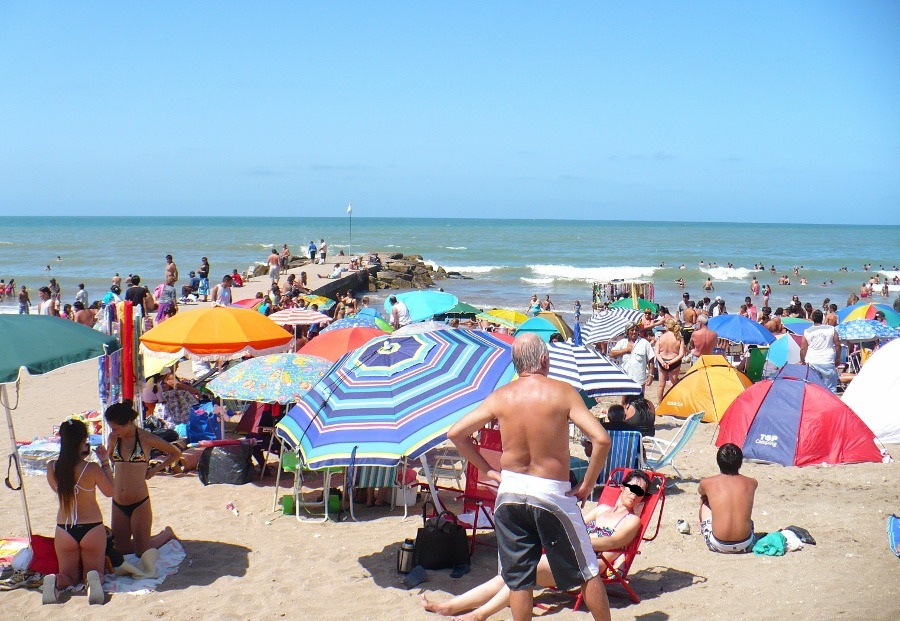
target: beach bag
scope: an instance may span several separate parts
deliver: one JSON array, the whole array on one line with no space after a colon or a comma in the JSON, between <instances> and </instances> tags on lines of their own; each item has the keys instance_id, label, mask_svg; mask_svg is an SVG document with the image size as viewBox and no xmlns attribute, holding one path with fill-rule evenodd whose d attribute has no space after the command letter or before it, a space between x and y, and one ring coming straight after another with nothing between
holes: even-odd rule
<instances>
[{"instance_id":1,"label":"beach bag","mask_svg":"<svg viewBox=\"0 0 900 621\"><path fill-rule=\"evenodd\" d=\"M187 430L187 438L189 443L197 443L207 440L221 440L221 426L218 418L213 412L214 406L212 402L207 402L195 405L191 409Z\"/></svg>"},{"instance_id":2,"label":"beach bag","mask_svg":"<svg viewBox=\"0 0 900 621\"><path fill-rule=\"evenodd\" d=\"M464 527L459 524L455 515L446 510L432 518L426 518L428 505L434 503L430 501L423 506L423 527L418 529L415 544L415 565L420 565L426 569L446 569L470 562L469 545Z\"/></svg>"},{"instance_id":3,"label":"beach bag","mask_svg":"<svg viewBox=\"0 0 900 621\"><path fill-rule=\"evenodd\" d=\"M252 475L251 453L252 447L246 444L231 445L210 447L204 449L197 466L199 478L203 485L220 484L242 485L250 482Z\"/></svg>"}]
</instances>

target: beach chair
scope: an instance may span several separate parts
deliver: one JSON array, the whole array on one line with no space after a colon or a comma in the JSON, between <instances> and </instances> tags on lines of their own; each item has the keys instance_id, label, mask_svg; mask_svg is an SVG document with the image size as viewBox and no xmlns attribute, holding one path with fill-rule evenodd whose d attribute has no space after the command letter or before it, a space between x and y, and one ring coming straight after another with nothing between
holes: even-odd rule
<instances>
[{"instance_id":1,"label":"beach chair","mask_svg":"<svg viewBox=\"0 0 900 621\"><path fill-rule=\"evenodd\" d=\"M611 440L611 447L605 464L598 477L595 487L604 485L612 471L618 468L643 468L643 457L640 431L613 430L608 432ZM594 491L591 496L593 500Z\"/></svg>"},{"instance_id":2,"label":"beach chair","mask_svg":"<svg viewBox=\"0 0 900 621\"><path fill-rule=\"evenodd\" d=\"M630 544L621 550L615 550L610 552L621 552L621 556L610 562L601 552L598 556L604 584L619 584L625 589L632 600L636 603L641 602L640 598L630 585L629 577L630 569L635 559L640 553L641 544L645 541L652 541L658 535L665 503L666 478L663 474L648 471L647 473L651 480L650 492L641 504L640 517L641 526L638 534ZM598 503L614 506L621 490L621 483L631 468L617 468L610 473ZM574 607L575 612L580 608L583 597L579 591ZM648 533L649 527L655 522L652 534Z\"/></svg>"},{"instance_id":3,"label":"beach chair","mask_svg":"<svg viewBox=\"0 0 900 621\"><path fill-rule=\"evenodd\" d=\"M454 480L458 489L462 492L463 487L462 478L466 471L466 461L453 446L444 446L434 449L431 453L434 462L430 465L431 469L431 474L435 482L442 478Z\"/></svg>"},{"instance_id":4,"label":"beach chair","mask_svg":"<svg viewBox=\"0 0 900 621\"><path fill-rule=\"evenodd\" d=\"M273 511L278 511L278 499L280 491L280 480L282 472L294 473L294 482L291 493L293 502L294 515L299 522L314 521L327 521L329 517L329 501L332 476L343 473L343 468L326 468L319 470L312 470L305 467L302 458L297 450L289 450L282 444L279 459L279 467L276 475L275 488L275 498L273 504ZM321 473L323 477L323 487L321 500L311 502L304 499L302 493L303 473ZM301 508L307 515L318 518L318 513L313 513L311 509L322 509L321 519L310 520L301 515Z\"/></svg>"},{"instance_id":5,"label":"beach chair","mask_svg":"<svg viewBox=\"0 0 900 621\"><path fill-rule=\"evenodd\" d=\"M670 464L675 471L679 478L684 478L675 465L674 459L695 433L705 413L699 412L688 416L670 441L655 437L644 437L645 464L647 468L656 471Z\"/></svg>"},{"instance_id":6,"label":"beach chair","mask_svg":"<svg viewBox=\"0 0 900 621\"><path fill-rule=\"evenodd\" d=\"M476 543L484 543L477 540L477 531L482 530L494 530L493 512L497 494L497 484L492 481L486 481L481 479L479 471L473 464L469 463L466 470L466 483L464 493L459 497L463 502L462 512L458 517L458 522L467 529L471 529L470 542L470 555L474 554ZM480 452L492 468L500 472L500 459L502 452L502 444L499 430L487 427L480 430L477 444Z\"/></svg>"},{"instance_id":7,"label":"beach chair","mask_svg":"<svg viewBox=\"0 0 900 621\"><path fill-rule=\"evenodd\" d=\"M390 508L394 509L394 495L393 491L396 486L398 466L355 466L347 476L353 481L349 486L350 514L352 519L356 521L354 510L354 499L355 489L374 488L383 488L387 487L391 488L390 501Z\"/></svg>"}]
</instances>

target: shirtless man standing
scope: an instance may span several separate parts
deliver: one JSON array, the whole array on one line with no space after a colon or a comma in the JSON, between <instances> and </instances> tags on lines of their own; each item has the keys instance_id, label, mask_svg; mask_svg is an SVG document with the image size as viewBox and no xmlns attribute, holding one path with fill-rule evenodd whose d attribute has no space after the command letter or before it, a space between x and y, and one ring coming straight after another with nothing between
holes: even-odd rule
<instances>
[{"instance_id":1,"label":"shirtless man standing","mask_svg":"<svg viewBox=\"0 0 900 621\"><path fill-rule=\"evenodd\" d=\"M581 584L586 604L595 619L610 620L609 604L599 573L596 554L592 549L577 502L587 498L607 457L610 445L609 436L587 409L575 390L565 383L548 378L549 362L547 347L536 334L526 333L515 338L512 354L519 379L496 390L478 407L452 426L448 434L460 453L479 469L485 478L500 483L494 512L501 574L510 589L510 604L514 620L532 619L537 567L543 546L559 588L566 591ZM569 466L568 425L571 420L592 442L594 447L583 483L573 490L568 482ZM494 471L472 442L472 434L495 418L499 423L503 446L500 472Z\"/></svg>"},{"instance_id":2,"label":"shirtless man standing","mask_svg":"<svg viewBox=\"0 0 900 621\"><path fill-rule=\"evenodd\" d=\"M693 333L690 340L692 359L692 363L696 361L701 355L707 355L712 354L718 339L718 334L707 327L708 319L707 315L699 315L697 322L698 327Z\"/></svg>"},{"instance_id":3,"label":"shirtless man standing","mask_svg":"<svg viewBox=\"0 0 900 621\"><path fill-rule=\"evenodd\" d=\"M719 448L716 458L721 474L702 479L698 487L698 492L701 496L700 515L701 530L711 551L729 554L750 553L755 542L754 527L751 517L755 493L758 483L755 479L740 474L739 470L742 464L743 456L741 448L728 442Z\"/></svg>"},{"instance_id":4,"label":"shirtless man standing","mask_svg":"<svg viewBox=\"0 0 900 621\"><path fill-rule=\"evenodd\" d=\"M278 284L280 276L281 259L276 248L273 248L267 260L267 264L269 268L269 275L271 284Z\"/></svg>"},{"instance_id":5,"label":"shirtless man standing","mask_svg":"<svg viewBox=\"0 0 900 621\"><path fill-rule=\"evenodd\" d=\"M178 280L178 276L179 276L177 267L173 260L172 255L165 255L166 263L164 283L168 281L169 277L173 277L173 286Z\"/></svg>"}]
</instances>

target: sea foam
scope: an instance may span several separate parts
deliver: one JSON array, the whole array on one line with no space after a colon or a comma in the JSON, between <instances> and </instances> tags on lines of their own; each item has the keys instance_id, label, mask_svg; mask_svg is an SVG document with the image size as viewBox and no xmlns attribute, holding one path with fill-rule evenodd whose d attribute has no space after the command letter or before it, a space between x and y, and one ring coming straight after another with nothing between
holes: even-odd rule
<instances>
[{"instance_id":1,"label":"sea foam","mask_svg":"<svg viewBox=\"0 0 900 621\"><path fill-rule=\"evenodd\" d=\"M616 279L628 280L639 279L646 279L652 277L657 268L653 267L627 266L605 266L585 268L566 265L537 264L527 266L536 277L585 282L606 282Z\"/></svg>"},{"instance_id":2,"label":"sea foam","mask_svg":"<svg viewBox=\"0 0 900 621\"><path fill-rule=\"evenodd\" d=\"M701 268L701 271L709 275L714 281L735 280L740 280L747 279L754 270L743 268L713 267L715 268Z\"/></svg>"}]
</instances>

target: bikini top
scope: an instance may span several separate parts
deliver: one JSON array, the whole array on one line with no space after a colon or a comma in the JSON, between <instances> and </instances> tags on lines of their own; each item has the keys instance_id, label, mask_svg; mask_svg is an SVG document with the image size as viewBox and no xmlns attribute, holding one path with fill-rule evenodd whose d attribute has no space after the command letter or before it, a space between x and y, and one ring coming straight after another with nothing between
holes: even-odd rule
<instances>
[{"instance_id":1,"label":"bikini top","mask_svg":"<svg viewBox=\"0 0 900 621\"><path fill-rule=\"evenodd\" d=\"M131 454L127 459L122 456L121 447L121 437L117 438L117 440L113 450L110 456L110 460L114 462L128 462L135 463L148 461L147 457L141 445L139 438L139 434L136 428L135 435L135 442Z\"/></svg>"},{"instance_id":2,"label":"bikini top","mask_svg":"<svg viewBox=\"0 0 900 621\"><path fill-rule=\"evenodd\" d=\"M85 488L80 486L80 481L87 469L87 465L84 466L74 486L74 493L76 498L73 504L71 519L71 525L73 526L78 523L78 512L77 495L80 491L84 491L88 492L93 491L94 488ZM64 526L69 526L69 518L67 518Z\"/></svg>"},{"instance_id":3,"label":"bikini top","mask_svg":"<svg viewBox=\"0 0 900 621\"><path fill-rule=\"evenodd\" d=\"M628 512L619 519L613 527L605 526L596 526L596 520L592 520L586 524L589 536L594 537L609 537L613 535L616 529L623 520L630 515L634 515L632 513ZM612 509L609 509L605 514Z\"/></svg>"}]
</instances>

